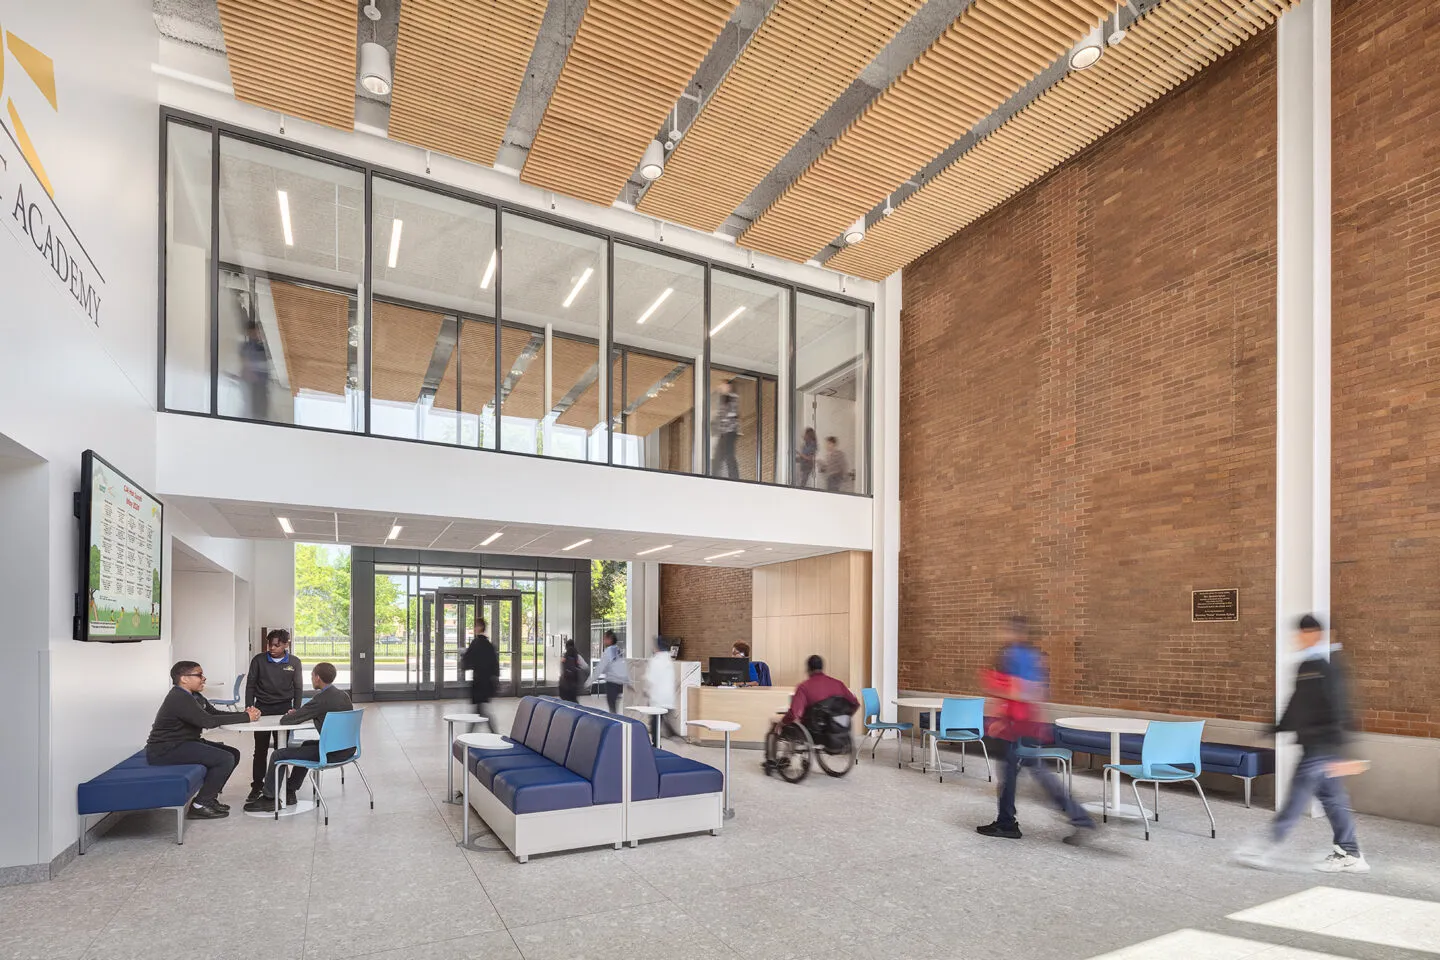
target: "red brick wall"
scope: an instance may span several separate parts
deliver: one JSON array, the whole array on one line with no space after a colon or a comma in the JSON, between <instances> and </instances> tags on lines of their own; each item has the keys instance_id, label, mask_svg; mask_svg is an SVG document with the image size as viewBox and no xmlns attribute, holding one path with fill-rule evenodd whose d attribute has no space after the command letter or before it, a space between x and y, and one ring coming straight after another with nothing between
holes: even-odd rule
<instances>
[{"instance_id":1,"label":"red brick wall","mask_svg":"<svg viewBox=\"0 0 1440 960\"><path fill-rule=\"evenodd\" d=\"M1440 737L1440 601L1440 321L1440 43L1440 4L1375 4L1335 0L1332 25L1333 164L1333 474L1332 605L1338 639L1346 649L1362 723L1369 731Z\"/></svg>"},{"instance_id":2,"label":"red brick wall","mask_svg":"<svg viewBox=\"0 0 1440 960\"><path fill-rule=\"evenodd\" d=\"M1257 720L1273 718L1276 120L1273 32L1249 43L988 217L905 270L902 326L900 687L967 691L998 648L997 626L1012 611L1026 612L1039 626L1050 657L1055 699L1080 704ZM1191 624L1191 589L1239 587L1239 623Z\"/></svg>"},{"instance_id":3,"label":"red brick wall","mask_svg":"<svg viewBox=\"0 0 1440 960\"><path fill-rule=\"evenodd\" d=\"M662 635L683 637L682 658L704 661L713 656L728 656L735 640L750 642L752 633L752 571L741 569L664 564L660 568L660 593L659 628Z\"/></svg>"}]
</instances>

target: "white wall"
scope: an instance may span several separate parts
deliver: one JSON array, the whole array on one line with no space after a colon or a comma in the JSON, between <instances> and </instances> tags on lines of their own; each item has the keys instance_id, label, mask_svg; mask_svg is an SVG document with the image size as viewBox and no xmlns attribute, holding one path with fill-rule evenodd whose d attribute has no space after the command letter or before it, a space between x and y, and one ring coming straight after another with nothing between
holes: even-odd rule
<instances>
[{"instance_id":1,"label":"white wall","mask_svg":"<svg viewBox=\"0 0 1440 960\"><path fill-rule=\"evenodd\" d=\"M254 573L250 581L253 594L253 627L293 628L295 617L294 574L294 543L287 541L254 541ZM259 653L251 636L251 651Z\"/></svg>"},{"instance_id":2,"label":"white wall","mask_svg":"<svg viewBox=\"0 0 1440 960\"><path fill-rule=\"evenodd\" d=\"M173 603L171 629L173 657L177 660L193 660L200 663L206 672L209 685L227 687L244 667L236 665L235 644L235 577L229 572L176 571L172 579Z\"/></svg>"}]
</instances>

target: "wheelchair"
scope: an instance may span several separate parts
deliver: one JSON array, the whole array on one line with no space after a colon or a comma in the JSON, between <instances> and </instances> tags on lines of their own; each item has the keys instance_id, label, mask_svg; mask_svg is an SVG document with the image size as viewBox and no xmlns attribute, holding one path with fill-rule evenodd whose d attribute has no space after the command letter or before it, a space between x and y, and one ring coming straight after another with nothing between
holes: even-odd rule
<instances>
[{"instance_id":1,"label":"wheelchair","mask_svg":"<svg viewBox=\"0 0 1440 960\"><path fill-rule=\"evenodd\" d=\"M843 777L857 762L857 746L852 727L852 716L857 708L840 697L833 697L809 707L801 723L791 722L781 727L778 721L767 734L765 745L765 760L762 765L767 776L777 774L788 783L799 783L807 777L813 761L830 777Z\"/></svg>"}]
</instances>

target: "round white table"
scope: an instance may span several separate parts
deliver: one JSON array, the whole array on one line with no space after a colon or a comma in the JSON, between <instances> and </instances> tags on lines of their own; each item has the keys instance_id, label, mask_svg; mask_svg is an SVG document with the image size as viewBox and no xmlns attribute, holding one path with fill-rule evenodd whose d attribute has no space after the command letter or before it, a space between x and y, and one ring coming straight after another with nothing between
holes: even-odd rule
<instances>
[{"instance_id":1,"label":"round white table","mask_svg":"<svg viewBox=\"0 0 1440 960\"><path fill-rule=\"evenodd\" d=\"M720 720L689 720L686 725L702 727L713 732L724 732L724 782L723 786L724 794L722 803L723 819L730 819L734 817L735 811L730 805L729 797L730 777L730 736L732 732L740 729L741 725L737 722Z\"/></svg>"},{"instance_id":2,"label":"round white table","mask_svg":"<svg viewBox=\"0 0 1440 960\"><path fill-rule=\"evenodd\" d=\"M931 721L930 730L937 730L941 710L943 706L943 698L915 697L902 697L891 701L895 706L917 709L930 715ZM914 734L912 730L911 745L912 760L909 765L914 769L919 769L926 773L933 767L940 773L958 771L958 765L939 760L938 747L936 751L936 764L932 765L927 761L914 761Z\"/></svg>"},{"instance_id":3,"label":"round white table","mask_svg":"<svg viewBox=\"0 0 1440 960\"><path fill-rule=\"evenodd\" d=\"M461 795L454 790L453 781L453 744L455 737L454 728L457 723L473 724L487 722L488 718L477 713L446 714L442 719L447 723L447 794L445 802L451 804L457 803Z\"/></svg>"},{"instance_id":4,"label":"round white table","mask_svg":"<svg viewBox=\"0 0 1440 960\"><path fill-rule=\"evenodd\" d=\"M652 746L658 749L659 717L669 713L669 708L650 705L640 705L627 708L632 711L649 716L651 720Z\"/></svg>"},{"instance_id":5,"label":"round white table","mask_svg":"<svg viewBox=\"0 0 1440 960\"><path fill-rule=\"evenodd\" d=\"M515 745L497 734L486 732L465 734L455 738L454 742L463 745L467 754L469 748L494 749L510 749ZM469 791L470 778L468 768L468 760L462 752L462 764L465 768L463 800L463 822L461 847L468 847L470 814Z\"/></svg>"},{"instance_id":6,"label":"round white table","mask_svg":"<svg viewBox=\"0 0 1440 960\"><path fill-rule=\"evenodd\" d=\"M1111 764L1121 764L1120 738L1122 734L1143 734L1147 731L1149 721L1141 719L1124 717L1102 717L1093 716L1061 718L1055 721L1057 726L1080 730L1106 732L1111 736ZM1109 816L1133 819L1149 818L1149 811L1132 803L1121 802L1121 777L1117 772L1113 779L1111 799L1105 812ZM1106 804L1092 801L1083 805L1090 812L1101 813Z\"/></svg>"},{"instance_id":7,"label":"round white table","mask_svg":"<svg viewBox=\"0 0 1440 960\"><path fill-rule=\"evenodd\" d=\"M259 721L243 724L228 725L221 729L237 733L255 733L281 731L287 734L286 741L288 746L290 733L301 731L314 733L316 729L313 720L298 724L281 724L282 716L262 716ZM278 813L274 811L246 811L245 815L256 818L270 818L294 816L312 810L315 805L313 800L300 800L294 805L283 806ZM311 777L316 774L312 770Z\"/></svg>"}]
</instances>

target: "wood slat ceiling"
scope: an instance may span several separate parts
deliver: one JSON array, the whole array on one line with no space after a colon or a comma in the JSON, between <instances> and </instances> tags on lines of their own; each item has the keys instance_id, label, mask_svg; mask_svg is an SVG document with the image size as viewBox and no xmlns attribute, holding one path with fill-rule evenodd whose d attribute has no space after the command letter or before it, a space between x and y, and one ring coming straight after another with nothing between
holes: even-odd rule
<instances>
[{"instance_id":1,"label":"wood slat ceiling","mask_svg":"<svg viewBox=\"0 0 1440 960\"><path fill-rule=\"evenodd\" d=\"M553 400L558 405L563 398L596 364L599 356L597 347L591 344L555 338L554 343L554 359L552 365ZM592 429L605 419L599 405L599 379L598 375L575 401L555 421L562 425ZM621 389L621 373L618 363L613 368L610 396L618 399Z\"/></svg>"},{"instance_id":2,"label":"wood slat ceiling","mask_svg":"<svg viewBox=\"0 0 1440 960\"><path fill-rule=\"evenodd\" d=\"M778 0L668 160L663 177L648 188L638 208L641 212L709 232L717 230L881 51L922 5L922 0Z\"/></svg>"},{"instance_id":3,"label":"wood slat ceiling","mask_svg":"<svg viewBox=\"0 0 1440 960\"><path fill-rule=\"evenodd\" d=\"M236 98L279 113L353 131L357 53L357 5L351 0L217 0L233 87Z\"/></svg>"},{"instance_id":4,"label":"wood slat ceiling","mask_svg":"<svg viewBox=\"0 0 1440 960\"><path fill-rule=\"evenodd\" d=\"M640 405L629 416L623 426L625 433L638 436L649 436L661 427L682 417L694 407L693 368L674 360L632 352L628 356L628 368L627 372L629 395L624 403L628 407L640 400ZM686 372L659 390L656 397L647 399L644 394L682 365L686 367Z\"/></svg>"},{"instance_id":5,"label":"wood slat ceiling","mask_svg":"<svg viewBox=\"0 0 1440 960\"><path fill-rule=\"evenodd\" d=\"M1117 8L1116 0L977 0L823 152L738 239L746 247L800 262L808 260L889 195L1064 54Z\"/></svg>"},{"instance_id":6,"label":"wood slat ceiling","mask_svg":"<svg viewBox=\"0 0 1440 960\"><path fill-rule=\"evenodd\" d=\"M423 311L378 300L373 301L373 349L371 367L372 395L378 400L412 403L417 402L438 341L443 316L438 313ZM447 363L447 376L453 363ZM436 407L442 406L437 395ZM453 400L447 409L453 409Z\"/></svg>"},{"instance_id":7,"label":"wood slat ceiling","mask_svg":"<svg viewBox=\"0 0 1440 960\"><path fill-rule=\"evenodd\" d=\"M348 342L350 298L344 294L272 280L269 286L279 328L281 346L293 396L306 389L334 396L344 396L347 379L349 346Z\"/></svg>"},{"instance_id":8,"label":"wood slat ceiling","mask_svg":"<svg viewBox=\"0 0 1440 960\"><path fill-rule=\"evenodd\" d=\"M933 178L884 219L870 227L863 242L843 250L826 263L830 268L875 280L882 280L998 206L1218 58L1271 25L1296 0L1166 0L1134 24L1123 43L1109 48L1094 67L1068 76Z\"/></svg>"},{"instance_id":9,"label":"wood slat ceiling","mask_svg":"<svg viewBox=\"0 0 1440 960\"><path fill-rule=\"evenodd\" d=\"M520 176L523 181L608 207L615 200L729 18L738 0L590 0Z\"/></svg>"},{"instance_id":10,"label":"wood slat ceiling","mask_svg":"<svg viewBox=\"0 0 1440 960\"><path fill-rule=\"evenodd\" d=\"M389 137L488 166L494 165L547 7L545 0L404 0L401 7L389 120ZM353 23L349 40L353 52L355 37Z\"/></svg>"}]
</instances>

